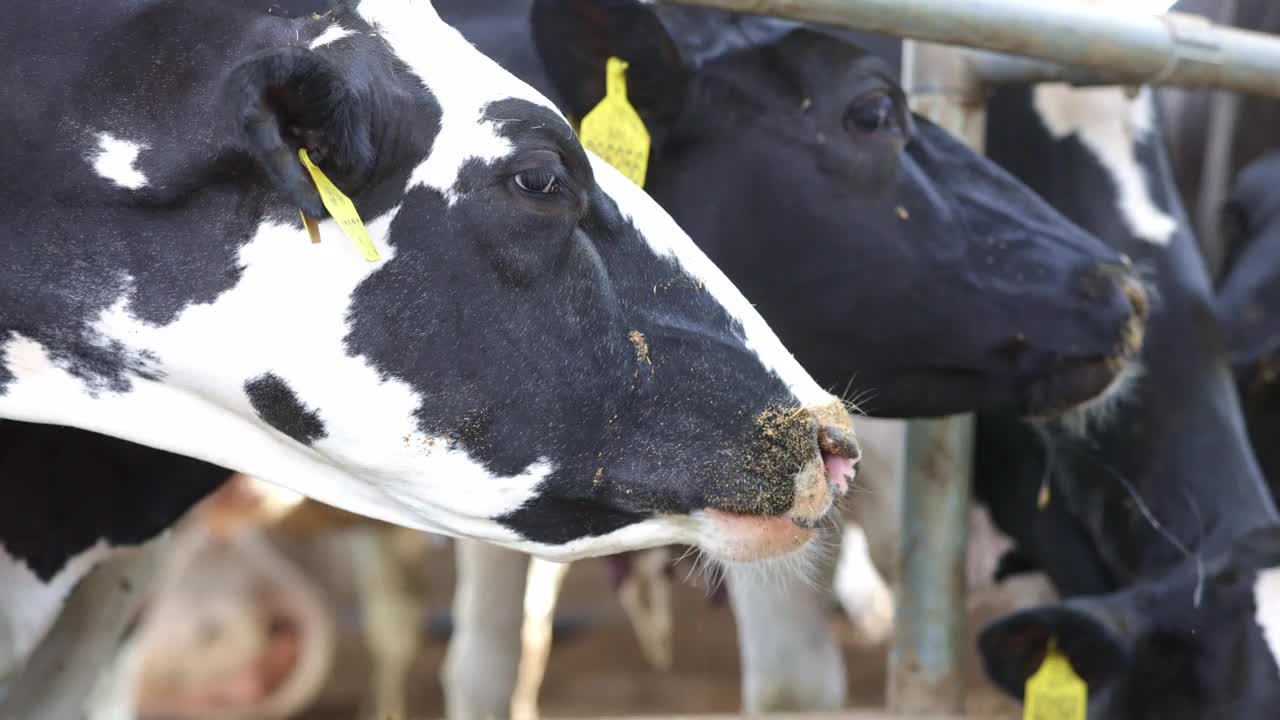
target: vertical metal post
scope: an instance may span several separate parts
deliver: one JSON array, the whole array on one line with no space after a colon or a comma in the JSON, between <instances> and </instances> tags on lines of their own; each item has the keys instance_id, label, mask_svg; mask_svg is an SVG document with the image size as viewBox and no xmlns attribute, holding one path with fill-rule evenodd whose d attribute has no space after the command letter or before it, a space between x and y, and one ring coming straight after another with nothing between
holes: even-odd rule
<instances>
[{"instance_id":1,"label":"vertical metal post","mask_svg":"<svg viewBox=\"0 0 1280 720\"><path fill-rule=\"evenodd\" d=\"M1242 98L1238 93L1220 89L1212 91L1206 134L1206 144L1196 203L1197 232L1202 253L1208 266L1211 278L1218 278L1226 257L1225 239L1222 235L1219 223L1219 211L1226 199L1232 179L1230 175L1233 162L1233 146ZM1238 8L1236 0L1219 0L1220 4L1215 21L1225 26L1234 23Z\"/></svg>"},{"instance_id":2,"label":"vertical metal post","mask_svg":"<svg viewBox=\"0 0 1280 720\"><path fill-rule=\"evenodd\" d=\"M970 500L974 425L972 416L964 415L910 422L906 446L906 473L901 482L900 590L897 596L897 631L890 657L888 699L890 712L912 715L937 714L964 715L963 651L966 645L966 551ZM962 51L941 45L904 41L903 82L913 108L981 152L985 128L985 107L979 84Z\"/></svg>"}]
</instances>

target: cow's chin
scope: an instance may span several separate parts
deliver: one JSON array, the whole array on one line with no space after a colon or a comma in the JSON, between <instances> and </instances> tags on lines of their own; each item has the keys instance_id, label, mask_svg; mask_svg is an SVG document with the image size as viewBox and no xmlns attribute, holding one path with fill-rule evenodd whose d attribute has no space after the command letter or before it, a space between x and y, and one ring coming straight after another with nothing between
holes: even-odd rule
<instances>
[{"instance_id":1,"label":"cow's chin","mask_svg":"<svg viewBox=\"0 0 1280 720\"><path fill-rule=\"evenodd\" d=\"M733 582L780 587L788 587L800 582L811 584L819 580L819 569L825 566L826 554L834 552L833 536L828 532L834 526L802 527L785 517L766 517L735 515L718 511L706 511L695 516L699 526L699 548L702 554L702 566L714 576L733 578Z\"/></svg>"},{"instance_id":2,"label":"cow's chin","mask_svg":"<svg viewBox=\"0 0 1280 720\"><path fill-rule=\"evenodd\" d=\"M1143 373L1143 366L1137 360L1130 360L1122 363L1119 370L1102 391L1085 401L1055 413L1047 413L1028 418L1042 425L1053 425L1079 437L1084 437L1096 428L1104 427L1109 423L1117 408L1133 395L1136 386Z\"/></svg>"},{"instance_id":3,"label":"cow's chin","mask_svg":"<svg viewBox=\"0 0 1280 720\"><path fill-rule=\"evenodd\" d=\"M814 528L801 526L787 516L762 516L738 514L709 509L695 514L698 530L697 546L710 557L718 561L730 563L745 563L780 558L802 550L815 536Z\"/></svg>"},{"instance_id":4,"label":"cow's chin","mask_svg":"<svg viewBox=\"0 0 1280 720\"><path fill-rule=\"evenodd\" d=\"M852 459L823 450L812 457L793 478L794 495L787 512L776 515L747 514L707 507L685 514L656 516L625 526L605 535L575 539L561 545L546 545L523 542L497 541L502 545L527 552L552 561L563 562L666 545L689 545L698 548L706 559L723 564L742 564L790 558L793 562L818 534L817 529L825 525L839 497L845 494L856 475L857 458Z\"/></svg>"},{"instance_id":5,"label":"cow's chin","mask_svg":"<svg viewBox=\"0 0 1280 720\"><path fill-rule=\"evenodd\" d=\"M713 509L704 509L688 515L663 515L634 523L602 536L581 538L562 544L547 544L479 536L474 537L554 562L569 562L668 545L691 546L699 550L703 559L720 564L745 565L782 559L789 563L804 555L820 533L817 522L798 523L790 515L764 516L732 513Z\"/></svg>"}]
</instances>

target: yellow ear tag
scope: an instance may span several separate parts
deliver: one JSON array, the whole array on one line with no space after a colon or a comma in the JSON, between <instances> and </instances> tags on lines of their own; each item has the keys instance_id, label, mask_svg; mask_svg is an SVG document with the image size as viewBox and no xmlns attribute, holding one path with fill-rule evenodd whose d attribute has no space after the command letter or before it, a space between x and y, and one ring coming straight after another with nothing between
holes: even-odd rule
<instances>
[{"instance_id":1,"label":"yellow ear tag","mask_svg":"<svg viewBox=\"0 0 1280 720\"><path fill-rule=\"evenodd\" d=\"M323 204L335 221L366 259L371 262L381 259L379 254L372 242L363 223L350 199L337 188L310 160L305 148L299 148L299 156L304 166L309 172L320 194ZM318 230L313 239L318 236Z\"/></svg>"},{"instance_id":2,"label":"yellow ear tag","mask_svg":"<svg viewBox=\"0 0 1280 720\"><path fill-rule=\"evenodd\" d=\"M1057 649L1055 641L1051 639L1045 659L1040 668L1027 681L1025 691L1024 720L1086 720L1088 691L1086 683L1075 673L1068 659Z\"/></svg>"},{"instance_id":3,"label":"yellow ear tag","mask_svg":"<svg viewBox=\"0 0 1280 720\"><path fill-rule=\"evenodd\" d=\"M582 118L579 136L583 145L620 171L639 186L644 186L650 147L650 136L642 120L627 99L626 70L630 64L620 58L609 57L606 70L606 94L603 100Z\"/></svg>"}]
</instances>

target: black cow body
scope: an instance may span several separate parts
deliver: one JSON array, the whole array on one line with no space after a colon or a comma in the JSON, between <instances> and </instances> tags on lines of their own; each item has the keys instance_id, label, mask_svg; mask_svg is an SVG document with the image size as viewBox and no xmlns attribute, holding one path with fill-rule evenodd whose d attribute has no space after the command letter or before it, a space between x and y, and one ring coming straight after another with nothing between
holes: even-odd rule
<instances>
[{"instance_id":1,"label":"black cow body","mask_svg":"<svg viewBox=\"0 0 1280 720\"><path fill-rule=\"evenodd\" d=\"M1160 139L1135 127L1151 127L1148 95L1124 102L1125 112L1103 114L1091 102L1111 107L1123 97L1119 88L1079 91L1043 86L998 92L989 105L988 152L1066 214L1134 259L1150 276L1156 288L1141 374L1129 395L1095 426L1034 425L1011 417L979 416L976 476L978 497L989 505L996 523L1017 541L1026 558L1045 570L1066 599L1061 604L1018 612L984 629L979 642L988 671L1000 686L1017 697L1055 639L1090 687L1090 719L1269 717L1280 698L1280 677L1273 637L1280 550L1276 511L1249 447L1220 332L1213 316L1211 283L1184 216ZM1115 171L1128 163L1139 168L1151 204L1177 223L1177 231L1164 244L1135 236L1134 202L1122 202ZM1106 131L1136 138L1131 144L1096 142ZM1047 490L1048 506L1040 508L1037 500ZM1063 117L1085 119L1075 128Z\"/></svg>"}]
</instances>

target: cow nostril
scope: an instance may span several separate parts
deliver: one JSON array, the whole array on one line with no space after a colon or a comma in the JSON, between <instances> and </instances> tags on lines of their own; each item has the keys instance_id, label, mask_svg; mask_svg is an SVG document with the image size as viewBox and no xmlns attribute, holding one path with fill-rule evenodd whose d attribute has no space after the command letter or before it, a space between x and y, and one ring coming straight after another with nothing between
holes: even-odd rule
<instances>
[{"instance_id":1,"label":"cow nostril","mask_svg":"<svg viewBox=\"0 0 1280 720\"><path fill-rule=\"evenodd\" d=\"M856 465L860 459L861 454L859 445L853 433L846 429L829 425L824 425L819 430L818 440L820 449L825 453L847 459Z\"/></svg>"}]
</instances>

